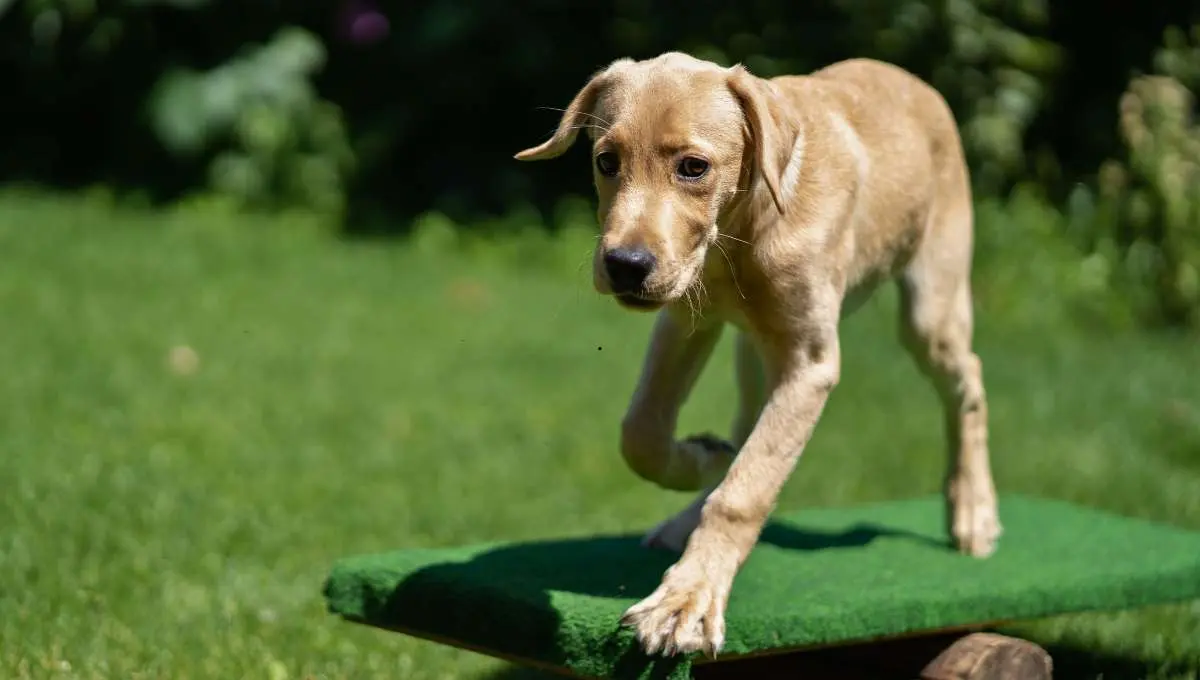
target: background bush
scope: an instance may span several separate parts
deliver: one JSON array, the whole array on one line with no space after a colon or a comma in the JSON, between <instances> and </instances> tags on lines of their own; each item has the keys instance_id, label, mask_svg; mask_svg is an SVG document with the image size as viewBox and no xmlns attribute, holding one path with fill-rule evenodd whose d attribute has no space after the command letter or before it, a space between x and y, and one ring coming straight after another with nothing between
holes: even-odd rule
<instances>
[{"instance_id":1,"label":"background bush","mask_svg":"<svg viewBox=\"0 0 1200 680\"><path fill-rule=\"evenodd\" d=\"M1198 304L1196 128L1191 119L1200 67L1196 37L1200 14L1195 3L1100 0L829 0L801 3L767 0L735 4L696 0L684 12L669 4L630 0L594 4L549 0L503 3L436 0L420 3L277 1L249 3L207 0L31 0L4 5L0 35L9 123L0 133L0 178L73 186L102 183L164 201L199 191L216 192L249 209L305 208L331 215L353 230L405 231L419 215L434 212L459 224L513 224L484 218L517 214L538 225L554 227L560 200L590 195L589 176L557 164L518 164L510 156L547 136L562 108L593 70L619 56L645 57L676 48L726 64L742 62L761 76L807 71L848 56L874 56L908 67L941 89L958 115L980 197L1007 202L1016 188L1062 212L1062 232L1038 235L1033 255L1072 248L1055 262L1084 298L1104 294L1111 299L1090 304L1107 318L1146 324L1196 325ZM996 221L1000 233L980 238L995 244L1019 236Z\"/></svg>"}]
</instances>

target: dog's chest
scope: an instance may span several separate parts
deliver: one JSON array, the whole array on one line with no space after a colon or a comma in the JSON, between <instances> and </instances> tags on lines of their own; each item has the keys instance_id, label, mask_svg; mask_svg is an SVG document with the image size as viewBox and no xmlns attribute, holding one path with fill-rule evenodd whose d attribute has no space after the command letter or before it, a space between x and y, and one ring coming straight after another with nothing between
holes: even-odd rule
<instances>
[{"instance_id":1,"label":"dog's chest","mask_svg":"<svg viewBox=\"0 0 1200 680\"><path fill-rule=\"evenodd\" d=\"M757 287L745 273L739 274L739 269L735 264L736 258L729 253L718 248L712 248L706 255L701 278L702 286L693 297L695 303L706 317L714 318L741 328L746 328L747 317L746 310L751 296Z\"/></svg>"}]
</instances>

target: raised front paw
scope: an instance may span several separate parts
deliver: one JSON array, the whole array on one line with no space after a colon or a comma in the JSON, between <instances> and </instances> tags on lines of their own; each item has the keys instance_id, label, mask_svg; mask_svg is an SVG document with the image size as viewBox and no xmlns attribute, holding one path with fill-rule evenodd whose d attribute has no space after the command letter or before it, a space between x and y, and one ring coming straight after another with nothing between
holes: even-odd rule
<instances>
[{"instance_id":1,"label":"raised front paw","mask_svg":"<svg viewBox=\"0 0 1200 680\"><path fill-rule=\"evenodd\" d=\"M664 655L685 654L701 651L712 657L719 653L724 643L725 627L724 614L729 588L725 579L712 577L703 570L680 563L670 568L666 573L660 586L649 596L627 610L622 618L621 623L634 629L639 643L647 654L655 655L661 651Z\"/></svg>"},{"instance_id":2,"label":"raised front paw","mask_svg":"<svg viewBox=\"0 0 1200 680\"><path fill-rule=\"evenodd\" d=\"M721 481L737 454L737 450L730 442L708 433L689 436L678 441L676 445L676 451L693 462L699 474L700 488L707 488Z\"/></svg>"},{"instance_id":3,"label":"raised front paw","mask_svg":"<svg viewBox=\"0 0 1200 680\"><path fill-rule=\"evenodd\" d=\"M707 455L732 458L737 452L736 448L729 442L711 433L702 433L689 436L679 442L686 447L695 447L700 451Z\"/></svg>"}]
</instances>

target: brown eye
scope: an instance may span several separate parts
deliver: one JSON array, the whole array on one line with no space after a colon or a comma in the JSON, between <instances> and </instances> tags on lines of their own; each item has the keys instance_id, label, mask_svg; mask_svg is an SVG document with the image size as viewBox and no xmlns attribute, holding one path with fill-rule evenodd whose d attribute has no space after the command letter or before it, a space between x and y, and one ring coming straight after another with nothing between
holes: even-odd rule
<instances>
[{"instance_id":1,"label":"brown eye","mask_svg":"<svg viewBox=\"0 0 1200 680\"><path fill-rule=\"evenodd\" d=\"M687 157L681 160L677 169L677 173L681 178L689 180L695 180L704 176L708 171L710 166L708 162L702 159L694 157Z\"/></svg>"},{"instance_id":2,"label":"brown eye","mask_svg":"<svg viewBox=\"0 0 1200 680\"><path fill-rule=\"evenodd\" d=\"M619 169L619 163L616 154L609 152L602 152L595 157L595 166L598 172L603 176L608 177L612 177L616 175Z\"/></svg>"}]
</instances>

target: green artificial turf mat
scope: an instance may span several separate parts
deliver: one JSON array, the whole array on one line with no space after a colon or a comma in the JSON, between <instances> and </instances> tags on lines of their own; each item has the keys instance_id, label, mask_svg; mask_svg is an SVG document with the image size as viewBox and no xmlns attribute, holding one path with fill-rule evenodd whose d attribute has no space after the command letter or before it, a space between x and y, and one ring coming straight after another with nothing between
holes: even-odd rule
<instances>
[{"instance_id":1,"label":"green artificial turf mat","mask_svg":"<svg viewBox=\"0 0 1200 680\"><path fill-rule=\"evenodd\" d=\"M940 496L838 508L811 509L775 516L736 579L728 608L726 654L733 655L864 640L975 624L1026 619L1089 610L1114 610L1200 597L1200 533L1054 501L1011 495L1001 498L1001 517L1006 530L996 554L981 561L954 553L945 539ZM638 651L630 631L617 626L624 609L654 590L675 555L638 546L638 536L628 535L400 551L344 558L334 565L324 588L330 611L352 621L429 638L498 656L557 668L592 677L687 677L689 660L649 660Z\"/></svg>"}]
</instances>

